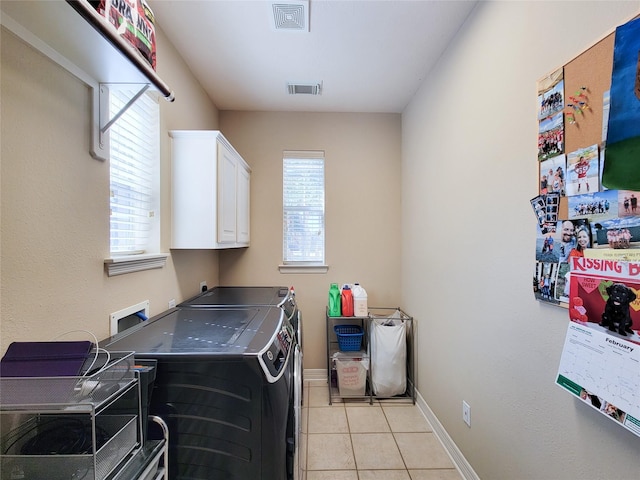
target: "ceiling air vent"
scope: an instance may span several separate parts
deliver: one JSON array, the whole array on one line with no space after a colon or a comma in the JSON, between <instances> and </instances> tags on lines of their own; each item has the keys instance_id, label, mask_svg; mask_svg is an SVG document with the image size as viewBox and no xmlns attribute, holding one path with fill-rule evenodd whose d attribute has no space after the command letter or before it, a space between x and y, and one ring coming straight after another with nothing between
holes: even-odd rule
<instances>
[{"instance_id":1,"label":"ceiling air vent","mask_svg":"<svg viewBox=\"0 0 640 480\"><path fill-rule=\"evenodd\" d=\"M273 22L273 27L277 30L309 32L309 4L308 0L303 0L291 1L283 0L272 2Z\"/></svg>"},{"instance_id":2,"label":"ceiling air vent","mask_svg":"<svg viewBox=\"0 0 640 480\"><path fill-rule=\"evenodd\" d=\"M292 95L306 94L307 95L320 95L322 91L322 82L318 83L288 83L288 93Z\"/></svg>"}]
</instances>

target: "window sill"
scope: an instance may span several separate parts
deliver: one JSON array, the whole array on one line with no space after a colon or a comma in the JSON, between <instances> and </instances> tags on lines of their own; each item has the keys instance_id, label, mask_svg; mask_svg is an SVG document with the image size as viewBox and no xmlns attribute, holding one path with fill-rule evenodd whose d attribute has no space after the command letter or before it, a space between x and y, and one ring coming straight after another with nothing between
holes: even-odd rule
<instances>
[{"instance_id":1,"label":"window sill","mask_svg":"<svg viewBox=\"0 0 640 480\"><path fill-rule=\"evenodd\" d=\"M117 256L103 260L109 277L118 275L159 268L163 268L170 254L166 253L158 253L156 254L149 254L129 255Z\"/></svg>"},{"instance_id":2,"label":"window sill","mask_svg":"<svg viewBox=\"0 0 640 480\"><path fill-rule=\"evenodd\" d=\"M287 274L322 274L328 272L329 266L327 265L280 265L278 266L280 273Z\"/></svg>"}]
</instances>

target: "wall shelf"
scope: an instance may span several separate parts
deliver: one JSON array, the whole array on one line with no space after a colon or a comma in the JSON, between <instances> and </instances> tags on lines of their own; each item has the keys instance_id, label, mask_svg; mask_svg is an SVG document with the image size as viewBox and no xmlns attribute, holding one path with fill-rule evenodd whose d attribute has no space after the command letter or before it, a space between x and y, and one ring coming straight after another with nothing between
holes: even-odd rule
<instances>
[{"instance_id":1,"label":"wall shelf","mask_svg":"<svg viewBox=\"0 0 640 480\"><path fill-rule=\"evenodd\" d=\"M91 88L93 94L91 136L91 155L100 160L107 160L109 156L109 142L108 129L131 104L148 89L156 90L168 101L174 101L174 93L162 80L136 49L119 36L113 26L95 10L87 0L35 0L31 1L0 1L0 22L2 26L64 68ZM108 106L108 92L104 87L110 84L128 84L141 85L141 89L117 116L109 119Z\"/></svg>"},{"instance_id":2,"label":"wall shelf","mask_svg":"<svg viewBox=\"0 0 640 480\"><path fill-rule=\"evenodd\" d=\"M174 98L173 92L134 48L118 36L114 28L102 17L97 13L87 0L53 0L45 1L3 1L0 5L2 13L2 25L86 82L113 83L149 84L171 102Z\"/></svg>"}]
</instances>

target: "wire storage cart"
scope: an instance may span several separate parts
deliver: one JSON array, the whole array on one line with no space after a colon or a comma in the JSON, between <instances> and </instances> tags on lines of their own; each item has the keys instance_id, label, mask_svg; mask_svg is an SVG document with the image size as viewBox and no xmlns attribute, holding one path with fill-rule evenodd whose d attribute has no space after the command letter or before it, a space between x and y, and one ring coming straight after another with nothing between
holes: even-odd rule
<instances>
[{"instance_id":1,"label":"wire storage cart","mask_svg":"<svg viewBox=\"0 0 640 480\"><path fill-rule=\"evenodd\" d=\"M372 404L374 399L415 403L415 380L414 319L399 307L370 307L367 317L331 317L326 310L327 369L329 398L329 404L338 399L368 400ZM387 338L391 335L394 343L390 347ZM360 330L362 338L356 338ZM393 385L387 385L390 377Z\"/></svg>"},{"instance_id":2,"label":"wire storage cart","mask_svg":"<svg viewBox=\"0 0 640 480\"><path fill-rule=\"evenodd\" d=\"M111 352L110 359L105 360L107 366L94 375L81 377L0 377L0 477L4 479L23 478L46 478L50 480L78 478L89 480L103 480L109 477L142 442L139 384L134 371L134 358L132 352Z\"/></svg>"}]
</instances>

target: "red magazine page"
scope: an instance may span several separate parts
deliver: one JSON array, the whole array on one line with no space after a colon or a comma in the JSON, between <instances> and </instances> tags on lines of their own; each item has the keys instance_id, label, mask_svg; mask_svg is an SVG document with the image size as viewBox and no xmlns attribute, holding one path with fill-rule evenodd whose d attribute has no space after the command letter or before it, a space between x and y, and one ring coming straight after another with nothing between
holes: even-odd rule
<instances>
[{"instance_id":1,"label":"red magazine page","mask_svg":"<svg viewBox=\"0 0 640 480\"><path fill-rule=\"evenodd\" d=\"M576 257L571 259L571 272L569 304L569 315L571 320L625 340L640 344L640 336L638 332L640 328L640 263Z\"/></svg>"}]
</instances>

